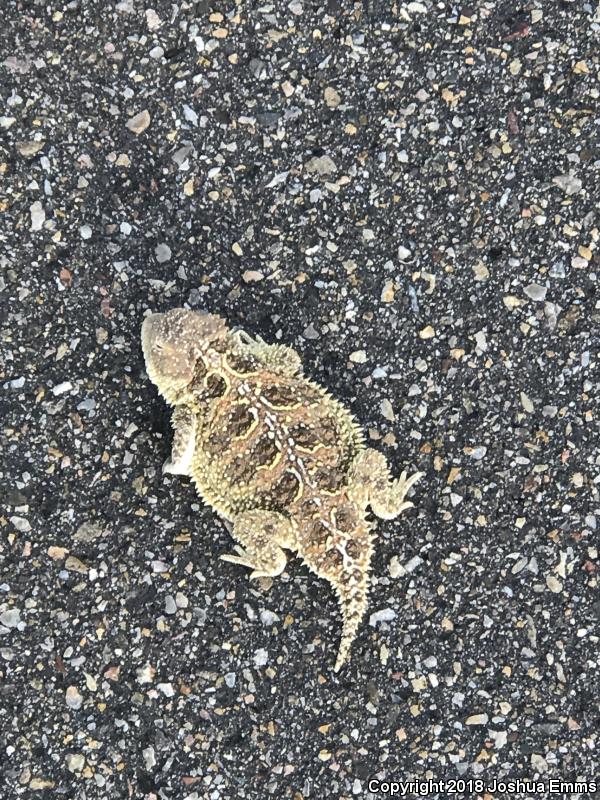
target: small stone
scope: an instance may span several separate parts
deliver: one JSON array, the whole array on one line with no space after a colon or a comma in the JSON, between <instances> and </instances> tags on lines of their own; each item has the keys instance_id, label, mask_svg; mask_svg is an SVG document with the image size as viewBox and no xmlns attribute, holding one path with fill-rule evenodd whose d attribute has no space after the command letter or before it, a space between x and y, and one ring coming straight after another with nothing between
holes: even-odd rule
<instances>
[{"instance_id":1,"label":"small stone","mask_svg":"<svg viewBox=\"0 0 600 800\"><path fill-rule=\"evenodd\" d=\"M29 784L29 788L35 791L39 791L55 787L55 783L53 780L41 777L42 776L35 776L31 778Z\"/></svg>"},{"instance_id":2,"label":"small stone","mask_svg":"<svg viewBox=\"0 0 600 800\"><path fill-rule=\"evenodd\" d=\"M142 754L144 761L145 767L149 772L156 764L155 750L153 746L149 746L142 750Z\"/></svg>"},{"instance_id":3,"label":"small stone","mask_svg":"<svg viewBox=\"0 0 600 800\"><path fill-rule=\"evenodd\" d=\"M50 557L55 560L59 560L65 558L68 552L67 548L55 546L48 546L47 552Z\"/></svg>"},{"instance_id":4,"label":"small stone","mask_svg":"<svg viewBox=\"0 0 600 800\"><path fill-rule=\"evenodd\" d=\"M161 26L162 22L160 18L154 9L147 9L145 13L147 26L151 30L156 30Z\"/></svg>"},{"instance_id":5,"label":"small stone","mask_svg":"<svg viewBox=\"0 0 600 800\"><path fill-rule=\"evenodd\" d=\"M45 212L40 201L36 201L31 205L30 210L31 223L30 230L33 231L37 231L41 229L45 221Z\"/></svg>"},{"instance_id":6,"label":"small stone","mask_svg":"<svg viewBox=\"0 0 600 800\"><path fill-rule=\"evenodd\" d=\"M89 691L95 692L97 689L97 682L96 678L92 675L88 673L84 673L86 680L86 686Z\"/></svg>"},{"instance_id":7,"label":"small stone","mask_svg":"<svg viewBox=\"0 0 600 800\"><path fill-rule=\"evenodd\" d=\"M388 567L389 574L393 578L397 578L406 573L404 568L401 564L397 556L393 556L390 561Z\"/></svg>"},{"instance_id":8,"label":"small stone","mask_svg":"<svg viewBox=\"0 0 600 800\"><path fill-rule=\"evenodd\" d=\"M483 446L476 446L478 447L469 448L467 454L471 456L474 460L479 460L483 459L487 451L487 447Z\"/></svg>"},{"instance_id":9,"label":"small stone","mask_svg":"<svg viewBox=\"0 0 600 800\"><path fill-rule=\"evenodd\" d=\"M78 753L69 753L66 757L66 765L70 772L81 772L85 765L85 759L83 755Z\"/></svg>"},{"instance_id":10,"label":"small stone","mask_svg":"<svg viewBox=\"0 0 600 800\"><path fill-rule=\"evenodd\" d=\"M530 757L531 764L534 770L540 773L544 773L548 771L548 763L544 757L540 754L536 753L532 753Z\"/></svg>"},{"instance_id":11,"label":"small stone","mask_svg":"<svg viewBox=\"0 0 600 800\"><path fill-rule=\"evenodd\" d=\"M15 628L19 625L20 621L20 609L16 608L12 608L3 612L0 616L0 623L7 628Z\"/></svg>"},{"instance_id":12,"label":"small stone","mask_svg":"<svg viewBox=\"0 0 600 800\"><path fill-rule=\"evenodd\" d=\"M87 240L91 238L92 234L92 228L88 225L84 225L80 227L80 235L82 239Z\"/></svg>"},{"instance_id":13,"label":"small stone","mask_svg":"<svg viewBox=\"0 0 600 800\"><path fill-rule=\"evenodd\" d=\"M349 360L354 363L361 364L366 363L367 359L366 351L362 350L358 350L352 352L349 356Z\"/></svg>"},{"instance_id":14,"label":"small stone","mask_svg":"<svg viewBox=\"0 0 600 800\"><path fill-rule=\"evenodd\" d=\"M76 710L80 708L83 702L83 697L76 686L71 685L67 689L65 695L67 704L70 709Z\"/></svg>"},{"instance_id":15,"label":"small stone","mask_svg":"<svg viewBox=\"0 0 600 800\"><path fill-rule=\"evenodd\" d=\"M475 726L484 725L488 723L488 715L485 713L481 713L479 714L475 714L470 716L466 719L465 724Z\"/></svg>"},{"instance_id":16,"label":"small stone","mask_svg":"<svg viewBox=\"0 0 600 800\"><path fill-rule=\"evenodd\" d=\"M503 302L506 308L510 309L518 307L522 305L526 302L519 298L513 295L505 295L503 298Z\"/></svg>"},{"instance_id":17,"label":"small stone","mask_svg":"<svg viewBox=\"0 0 600 800\"><path fill-rule=\"evenodd\" d=\"M254 656L254 664L258 667L266 665L268 662L268 652L264 648L260 648L255 651Z\"/></svg>"},{"instance_id":18,"label":"small stone","mask_svg":"<svg viewBox=\"0 0 600 800\"><path fill-rule=\"evenodd\" d=\"M395 289L394 282L390 280L386 282L382 290L381 295L381 301L384 303L393 303L395 294Z\"/></svg>"},{"instance_id":19,"label":"small stone","mask_svg":"<svg viewBox=\"0 0 600 800\"><path fill-rule=\"evenodd\" d=\"M571 266L576 269L582 269L588 267L588 261L584 258L578 255L579 256L574 256L571 260Z\"/></svg>"},{"instance_id":20,"label":"small stone","mask_svg":"<svg viewBox=\"0 0 600 800\"><path fill-rule=\"evenodd\" d=\"M591 261L593 255L592 251L589 247L583 246L579 246L578 249L579 256L580 256L586 261Z\"/></svg>"},{"instance_id":21,"label":"small stone","mask_svg":"<svg viewBox=\"0 0 600 800\"><path fill-rule=\"evenodd\" d=\"M264 280L264 275L261 271L253 270L246 270L242 275L242 280L246 283L258 282Z\"/></svg>"},{"instance_id":22,"label":"small stone","mask_svg":"<svg viewBox=\"0 0 600 800\"><path fill-rule=\"evenodd\" d=\"M547 288L540 285L536 283L532 283L525 287L524 292L529 298L535 301L542 301L546 298Z\"/></svg>"},{"instance_id":23,"label":"small stone","mask_svg":"<svg viewBox=\"0 0 600 800\"><path fill-rule=\"evenodd\" d=\"M528 413L533 413L535 409L533 403L526 393L522 391L520 394L520 398L521 404L524 410Z\"/></svg>"},{"instance_id":24,"label":"small stone","mask_svg":"<svg viewBox=\"0 0 600 800\"><path fill-rule=\"evenodd\" d=\"M380 407L380 411L383 416L390 421L395 421L395 416L392 405L388 398L386 398L381 401Z\"/></svg>"},{"instance_id":25,"label":"small stone","mask_svg":"<svg viewBox=\"0 0 600 800\"><path fill-rule=\"evenodd\" d=\"M167 595L165 599L165 613L172 615L177 612L177 606L175 600L171 595Z\"/></svg>"},{"instance_id":26,"label":"small stone","mask_svg":"<svg viewBox=\"0 0 600 800\"><path fill-rule=\"evenodd\" d=\"M373 627L380 623L385 622L389 622L396 618L396 613L393 609L389 608L385 608L371 614L369 618L369 624Z\"/></svg>"},{"instance_id":27,"label":"small stone","mask_svg":"<svg viewBox=\"0 0 600 800\"><path fill-rule=\"evenodd\" d=\"M419 333L419 337L422 339L429 339L435 337L435 331L433 327L429 325L422 329Z\"/></svg>"},{"instance_id":28,"label":"small stone","mask_svg":"<svg viewBox=\"0 0 600 800\"><path fill-rule=\"evenodd\" d=\"M326 105L330 108L336 108L340 105L341 99L340 94L332 87L326 87L324 91L324 97Z\"/></svg>"},{"instance_id":29,"label":"small stone","mask_svg":"<svg viewBox=\"0 0 600 800\"><path fill-rule=\"evenodd\" d=\"M582 188L582 181L578 178L572 175L566 174L556 176L552 179L553 183L568 195L576 194L580 192Z\"/></svg>"},{"instance_id":30,"label":"small stone","mask_svg":"<svg viewBox=\"0 0 600 800\"><path fill-rule=\"evenodd\" d=\"M136 676L139 683L142 684L151 683L154 678L156 673L156 669L152 666L147 663L145 665L137 669L136 670Z\"/></svg>"},{"instance_id":31,"label":"small stone","mask_svg":"<svg viewBox=\"0 0 600 800\"><path fill-rule=\"evenodd\" d=\"M323 155L321 156L316 156L310 159L305 165L307 172L321 176L333 174L338 170L333 160L327 155Z\"/></svg>"},{"instance_id":32,"label":"small stone","mask_svg":"<svg viewBox=\"0 0 600 800\"><path fill-rule=\"evenodd\" d=\"M227 687L232 689L235 685L236 679L236 674L232 672L231 672L224 674L224 681Z\"/></svg>"},{"instance_id":33,"label":"small stone","mask_svg":"<svg viewBox=\"0 0 600 800\"><path fill-rule=\"evenodd\" d=\"M74 385L69 381L65 381L52 387L52 392L54 396L58 396L62 394L66 393L72 390Z\"/></svg>"},{"instance_id":34,"label":"small stone","mask_svg":"<svg viewBox=\"0 0 600 800\"><path fill-rule=\"evenodd\" d=\"M411 251L407 248L402 245L398 247L398 256L399 260L404 261L409 259L412 255Z\"/></svg>"},{"instance_id":35,"label":"small stone","mask_svg":"<svg viewBox=\"0 0 600 800\"><path fill-rule=\"evenodd\" d=\"M545 580L548 588L551 592L559 594L563 589L562 582L558 580L555 576L551 575L547 575Z\"/></svg>"},{"instance_id":36,"label":"small stone","mask_svg":"<svg viewBox=\"0 0 600 800\"><path fill-rule=\"evenodd\" d=\"M31 531L31 525L28 519L24 517L16 515L12 515L9 520L16 530L22 533L27 533Z\"/></svg>"},{"instance_id":37,"label":"small stone","mask_svg":"<svg viewBox=\"0 0 600 800\"><path fill-rule=\"evenodd\" d=\"M241 257L243 255L243 251L239 243L238 242L234 242L232 246L232 250L236 255Z\"/></svg>"},{"instance_id":38,"label":"small stone","mask_svg":"<svg viewBox=\"0 0 600 800\"><path fill-rule=\"evenodd\" d=\"M156 246L155 251L156 258L159 263L164 263L170 260L172 253L170 248L166 243L161 243Z\"/></svg>"},{"instance_id":39,"label":"small stone","mask_svg":"<svg viewBox=\"0 0 600 800\"><path fill-rule=\"evenodd\" d=\"M194 178L190 178L183 186L184 194L189 197L193 196L195 189L195 183Z\"/></svg>"},{"instance_id":40,"label":"small stone","mask_svg":"<svg viewBox=\"0 0 600 800\"><path fill-rule=\"evenodd\" d=\"M32 141L25 141L17 142L16 147L19 154L27 158L32 158L43 148L45 143L44 140L36 140Z\"/></svg>"},{"instance_id":41,"label":"small stone","mask_svg":"<svg viewBox=\"0 0 600 800\"><path fill-rule=\"evenodd\" d=\"M126 126L129 130L138 135L145 131L149 127L151 120L150 114L146 109L132 117L127 121Z\"/></svg>"},{"instance_id":42,"label":"small stone","mask_svg":"<svg viewBox=\"0 0 600 800\"><path fill-rule=\"evenodd\" d=\"M302 335L305 339L314 340L318 339L321 336L312 323L310 323L304 330Z\"/></svg>"},{"instance_id":43,"label":"small stone","mask_svg":"<svg viewBox=\"0 0 600 800\"><path fill-rule=\"evenodd\" d=\"M162 692L166 697L174 697L175 691L172 684L170 683L158 683L157 686L158 691Z\"/></svg>"},{"instance_id":44,"label":"small stone","mask_svg":"<svg viewBox=\"0 0 600 800\"><path fill-rule=\"evenodd\" d=\"M74 556L69 555L65 562L65 568L67 571L76 572L80 574L87 574L88 570L87 566L78 558Z\"/></svg>"}]
</instances>

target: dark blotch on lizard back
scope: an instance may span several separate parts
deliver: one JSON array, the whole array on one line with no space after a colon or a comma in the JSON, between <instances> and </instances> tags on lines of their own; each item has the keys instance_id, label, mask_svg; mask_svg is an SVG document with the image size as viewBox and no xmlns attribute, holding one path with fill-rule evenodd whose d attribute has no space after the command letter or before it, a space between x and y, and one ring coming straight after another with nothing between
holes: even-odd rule
<instances>
[{"instance_id":1,"label":"dark blotch on lizard back","mask_svg":"<svg viewBox=\"0 0 600 800\"><path fill-rule=\"evenodd\" d=\"M346 552L349 557L354 561L358 560L364 551L363 546L361 546L361 543L355 540L349 540L346 545Z\"/></svg>"},{"instance_id":2,"label":"dark blotch on lizard back","mask_svg":"<svg viewBox=\"0 0 600 800\"><path fill-rule=\"evenodd\" d=\"M306 450L313 450L323 444L314 431L304 423L300 422L292 426L289 430L290 435L297 446Z\"/></svg>"},{"instance_id":3,"label":"dark blotch on lizard back","mask_svg":"<svg viewBox=\"0 0 600 800\"><path fill-rule=\"evenodd\" d=\"M245 353L234 352L227 354L226 359L227 365L235 372L242 375L246 375L254 373L259 370L259 365L255 358Z\"/></svg>"},{"instance_id":4,"label":"dark blotch on lizard back","mask_svg":"<svg viewBox=\"0 0 600 800\"><path fill-rule=\"evenodd\" d=\"M227 392L227 384L223 377L215 373L211 373L206 378L204 382L204 387L203 396L213 400L224 396Z\"/></svg>"},{"instance_id":5,"label":"dark blotch on lizard back","mask_svg":"<svg viewBox=\"0 0 600 800\"><path fill-rule=\"evenodd\" d=\"M225 428L226 434L230 439L242 437L251 429L255 422L254 414L253 416L248 405L241 403L237 403L231 409L225 423Z\"/></svg>"},{"instance_id":6,"label":"dark blotch on lizard back","mask_svg":"<svg viewBox=\"0 0 600 800\"><path fill-rule=\"evenodd\" d=\"M357 514L353 507L348 503L344 503L337 508L335 517L336 521L336 527L342 532L350 532L356 529L358 522Z\"/></svg>"},{"instance_id":7,"label":"dark blotch on lizard back","mask_svg":"<svg viewBox=\"0 0 600 800\"><path fill-rule=\"evenodd\" d=\"M284 510L288 508L295 499L298 493L300 486L298 479L293 473L286 471L277 483L272 487L271 492L272 496L275 500L278 507Z\"/></svg>"},{"instance_id":8,"label":"dark blotch on lizard back","mask_svg":"<svg viewBox=\"0 0 600 800\"><path fill-rule=\"evenodd\" d=\"M269 384L261 387L261 396L274 408L284 409L293 407L302 402L303 398L299 391L296 387L279 384Z\"/></svg>"},{"instance_id":9,"label":"dark blotch on lizard back","mask_svg":"<svg viewBox=\"0 0 600 800\"><path fill-rule=\"evenodd\" d=\"M320 520L318 518L307 525L307 537L309 544L321 549L325 547L327 540L331 533L324 523Z\"/></svg>"},{"instance_id":10,"label":"dark blotch on lizard back","mask_svg":"<svg viewBox=\"0 0 600 800\"><path fill-rule=\"evenodd\" d=\"M267 467L273 464L280 452L274 439L266 435L258 440L252 451L252 453L249 457L256 465L258 467Z\"/></svg>"},{"instance_id":11,"label":"dark blotch on lizard back","mask_svg":"<svg viewBox=\"0 0 600 800\"><path fill-rule=\"evenodd\" d=\"M332 469L320 468L311 474L311 481L320 490L328 492L335 492L344 484L346 476L338 470Z\"/></svg>"}]
</instances>

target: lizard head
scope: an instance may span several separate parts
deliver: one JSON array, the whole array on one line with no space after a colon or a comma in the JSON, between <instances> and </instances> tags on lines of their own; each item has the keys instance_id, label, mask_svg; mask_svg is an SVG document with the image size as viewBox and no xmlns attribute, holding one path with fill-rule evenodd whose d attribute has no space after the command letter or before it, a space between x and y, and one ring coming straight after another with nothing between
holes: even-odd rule
<instances>
[{"instance_id":1,"label":"lizard head","mask_svg":"<svg viewBox=\"0 0 600 800\"><path fill-rule=\"evenodd\" d=\"M229 333L225 321L217 315L178 308L164 313L151 314L144 319L141 335L143 352L148 375L164 397L168 400L183 392L193 378L197 361L202 354L207 352L216 341Z\"/></svg>"}]
</instances>

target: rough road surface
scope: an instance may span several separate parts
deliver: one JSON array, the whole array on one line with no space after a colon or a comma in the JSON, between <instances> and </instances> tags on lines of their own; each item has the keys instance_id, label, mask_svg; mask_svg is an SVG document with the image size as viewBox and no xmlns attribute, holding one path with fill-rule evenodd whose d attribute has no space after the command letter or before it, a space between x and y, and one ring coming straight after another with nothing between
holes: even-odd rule
<instances>
[{"instance_id":1,"label":"rough road surface","mask_svg":"<svg viewBox=\"0 0 600 800\"><path fill-rule=\"evenodd\" d=\"M338 2L83 2L6 0L0 34L0 315L0 491L0 794L3 798L188 800L381 797L379 780L473 780L459 796L498 797L493 781L588 781L597 776L599 761L598 429L600 16L593 2ZM144 373L139 333L144 312L184 305L221 313L231 324L298 349L309 373L349 407L398 474L403 468L425 472L414 493L415 507L397 520L380 524L369 612L341 674L331 672L341 622L333 593L295 560L278 579L251 584L245 570L217 559L232 546L229 534L184 478L160 474L171 445L167 410ZM594 793L579 786L563 796L587 798ZM452 797L447 784L429 796Z\"/></svg>"}]
</instances>

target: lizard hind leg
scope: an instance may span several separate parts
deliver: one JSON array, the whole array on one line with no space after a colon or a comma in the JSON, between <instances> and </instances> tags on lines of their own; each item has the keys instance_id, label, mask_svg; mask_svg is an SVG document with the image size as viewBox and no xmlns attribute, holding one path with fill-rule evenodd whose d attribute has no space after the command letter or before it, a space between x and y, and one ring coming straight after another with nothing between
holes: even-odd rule
<instances>
[{"instance_id":1,"label":"lizard hind leg","mask_svg":"<svg viewBox=\"0 0 600 800\"><path fill-rule=\"evenodd\" d=\"M404 471L398 479L393 480L388 464L383 454L372 449L368 448L358 454L351 467L350 492L355 498L365 506L370 505L374 514L383 519L393 519L400 515L404 510L413 506L412 502L406 500L406 495L412 486L423 474L418 472L409 477Z\"/></svg>"},{"instance_id":2,"label":"lizard hind leg","mask_svg":"<svg viewBox=\"0 0 600 800\"><path fill-rule=\"evenodd\" d=\"M287 517L278 513L259 509L243 512L233 517L232 537L240 543L234 547L235 554L222 555L220 559L251 568L250 579L275 576L283 572L287 562L287 556L282 548L294 548L293 525Z\"/></svg>"}]
</instances>

